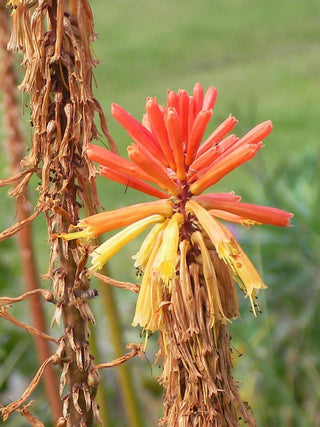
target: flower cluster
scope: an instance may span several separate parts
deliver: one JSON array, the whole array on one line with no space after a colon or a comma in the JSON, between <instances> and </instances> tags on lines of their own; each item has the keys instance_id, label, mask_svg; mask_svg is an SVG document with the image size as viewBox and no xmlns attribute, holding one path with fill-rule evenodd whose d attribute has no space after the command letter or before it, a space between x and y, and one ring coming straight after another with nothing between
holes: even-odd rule
<instances>
[{"instance_id":1,"label":"flower cluster","mask_svg":"<svg viewBox=\"0 0 320 427\"><path fill-rule=\"evenodd\" d=\"M209 261L205 264L207 240L209 240L219 258L224 261L241 288L250 299L254 310L253 299L257 290L266 287L256 270L229 229L217 219L238 223L246 226L265 223L277 226L288 226L292 214L276 208L243 203L235 193L202 193L234 169L251 159L263 146L262 140L271 132L272 124L269 120L259 124L241 138L230 133L238 121L231 115L202 142L208 124L212 115L218 92L211 85L205 94L201 85L196 83L191 97L185 90L168 91L166 107L159 105L156 98L147 98L146 111L141 123L118 105L112 104L112 115L126 130L134 142L128 148L129 160L98 146L90 145L86 153L91 160L98 162L101 175L107 178L138 190L154 197L158 200L97 214L81 220L78 225L80 231L63 235L63 239L90 238L121 227L126 227L92 252L92 269L99 269L120 249L149 226L153 226L135 257L135 266L144 272L136 309L134 325L140 324L143 328L153 330L157 328L161 319L162 293L164 289L169 293L177 272L181 270L181 242L188 242L202 253L205 275L211 267ZM215 307L215 317L218 310L223 318L222 309ZM214 289L208 293L214 301Z\"/></svg>"}]
</instances>

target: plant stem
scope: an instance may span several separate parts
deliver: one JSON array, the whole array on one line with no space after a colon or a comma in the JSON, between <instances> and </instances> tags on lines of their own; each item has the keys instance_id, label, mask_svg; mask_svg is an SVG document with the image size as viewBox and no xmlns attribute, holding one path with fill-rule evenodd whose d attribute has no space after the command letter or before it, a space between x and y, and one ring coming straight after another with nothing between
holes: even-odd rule
<instances>
[{"instance_id":1,"label":"plant stem","mask_svg":"<svg viewBox=\"0 0 320 427\"><path fill-rule=\"evenodd\" d=\"M142 415L137 398L136 391L133 386L132 375L129 367L127 364L123 364L118 367L119 381L125 410L127 415L128 423L129 427L140 427L144 425ZM108 317L111 339L114 349L116 358L117 358L123 355L124 345L123 345L121 325L119 321L120 317L117 308L113 288L102 283L101 290L104 306ZM103 274L107 275L106 271L102 270Z\"/></svg>"},{"instance_id":2,"label":"plant stem","mask_svg":"<svg viewBox=\"0 0 320 427\"><path fill-rule=\"evenodd\" d=\"M20 88L30 96L31 121L33 125L32 147L22 163L25 169L40 170L39 198L36 209L45 210L50 246L50 260L47 278L52 280L55 305L54 321L59 325L62 317L64 326L64 336L60 339L58 356L62 370L60 382L60 392L63 403L63 415L59 420L59 426L69 425L73 426L90 427L100 419L95 398L99 379L94 370L93 360L89 348L89 324L95 321L86 300L89 288L85 267L88 254L88 246L74 242L64 242L58 238L59 233L67 232L70 226L78 223L80 206L85 205L94 210L97 203L93 167L84 155L86 146L99 135L94 122L94 115L102 109L92 95L92 69L96 64L90 52L90 44L95 38L91 12L88 0L81 1L45 0L30 2L24 1L16 3L13 15L13 29L9 43L10 49L23 51L24 56L25 76Z\"/></svg>"}]
</instances>

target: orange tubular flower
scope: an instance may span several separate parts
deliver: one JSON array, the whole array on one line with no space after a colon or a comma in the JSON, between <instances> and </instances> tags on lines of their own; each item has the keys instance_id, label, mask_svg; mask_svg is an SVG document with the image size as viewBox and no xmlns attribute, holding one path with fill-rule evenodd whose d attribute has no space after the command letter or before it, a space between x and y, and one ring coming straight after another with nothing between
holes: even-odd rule
<instances>
[{"instance_id":1,"label":"orange tubular flower","mask_svg":"<svg viewBox=\"0 0 320 427\"><path fill-rule=\"evenodd\" d=\"M179 180L183 180L186 178L186 174L184 158L183 141L183 132L182 123L180 119L178 114L175 109L171 107L168 110L165 120L169 138L174 156L174 169L176 169L177 177Z\"/></svg>"},{"instance_id":2,"label":"orange tubular flower","mask_svg":"<svg viewBox=\"0 0 320 427\"><path fill-rule=\"evenodd\" d=\"M243 218L262 223L278 226L286 227L290 225L290 219L293 215L276 208L240 202L240 196L235 196L235 198L227 200L222 194L219 198L219 194L205 194L195 197L195 198L199 203L207 209L214 209L223 210L240 216Z\"/></svg>"},{"instance_id":3,"label":"orange tubular flower","mask_svg":"<svg viewBox=\"0 0 320 427\"><path fill-rule=\"evenodd\" d=\"M152 202L139 204L128 207L122 208L113 211L109 211L96 214L79 221L78 226L82 231L71 233L62 234L61 237L65 240L69 240L81 238L94 238L106 232L129 225L148 216L158 214L167 217L171 217L173 212L172 206L172 202L168 200L160 200Z\"/></svg>"},{"instance_id":4,"label":"orange tubular flower","mask_svg":"<svg viewBox=\"0 0 320 427\"><path fill-rule=\"evenodd\" d=\"M168 194L161 191L142 181L138 179L112 169L105 166L100 166L99 169L101 175L113 181L145 193L151 196L159 198L168 198Z\"/></svg>"}]
</instances>

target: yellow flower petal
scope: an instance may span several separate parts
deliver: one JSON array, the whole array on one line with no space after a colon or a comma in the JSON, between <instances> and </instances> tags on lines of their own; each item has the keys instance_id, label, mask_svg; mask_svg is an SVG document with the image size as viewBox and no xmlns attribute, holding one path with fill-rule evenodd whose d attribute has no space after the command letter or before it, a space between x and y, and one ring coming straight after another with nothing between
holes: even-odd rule
<instances>
[{"instance_id":1,"label":"yellow flower petal","mask_svg":"<svg viewBox=\"0 0 320 427\"><path fill-rule=\"evenodd\" d=\"M132 325L136 327L139 323L144 329L154 331L158 328L158 317L156 313L162 300L162 283L158 272L153 268L162 240L162 230L157 235L155 240L146 266L141 285L136 306L134 319Z\"/></svg>"},{"instance_id":2,"label":"yellow flower petal","mask_svg":"<svg viewBox=\"0 0 320 427\"><path fill-rule=\"evenodd\" d=\"M137 268L141 268L141 270L145 270L145 268L150 257L150 255L153 249L153 246L159 234L164 228L167 222L163 222L155 225L147 236L144 240L137 254L132 257L132 258L136 260L134 266Z\"/></svg>"},{"instance_id":3,"label":"yellow flower petal","mask_svg":"<svg viewBox=\"0 0 320 427\"><path fill-rule=\"evenodd\" d=\"M150 225L156 223L165 221L165 217L161 215L152 215L130 225L109 239L101 245L91 254L92 258L92 270L101 269L104 264L112 257L124 246L130 241L136 237Z\"/></svg>"},{"instance_id":4,"label":"yellow flower petal","mask_svg":"<svg viewBox=\"0 0 320 427\"><path fill-rule=\"evenodd\" d=\"M207 233L215 248L219 256L231 269L235 279L238 283L240 287L250 299L254 315L256 316L254 301L254 298L258 289L263 289L267 288L253 265L230 230L214 219L206 209L201 206L194 200L189 200L186 204L186 209L194 214L197 218L203 230Z\"/></svg>"},{"instance_id":5,"label":"yellow flower petal","mask_svg":"<svg viewBox=\"0 0 320 427\"><path fill-rule=\"evenodd\" d=\"M215 219L208 211L197 202L191 199L186 204L186 210L194 214L198 220L200 224L202 229L206 232L216 249L217 250L220 243L226 241L231 241L231 233L232 232L228 233L229 230L222 228L221 224L217 221Z\"/></svg>"},{"instance_id":6,"label":"yellow flower petal","mask_svg":"<svg viewBox=\"0 0 320 427\"><path fill-rule=\"evenodd\" d=\"M160 247L158 259L158 263L156 269L160 272L160 276L164 283L168 286L170 279L175 278L175 270L177 262L178 256L179 232L179 226L183 223L184 219L182 214L176 212L172 217L167 223L166 228L164 229L162 242Z\"/></svg>"},{"instance_id":7,"label":"yellow flower petal","mask_svg":"<svg viewBox=\"0 0 320 427\"><path fill-rule=\"evenodd\" d=\"M233 257L234 261L232 267L236 275L242 283L238 283L243 285L245 289L245 294L249 297L254 315L256 316L255 304L254 299L256 295L256 291L260 289L266 289L267 287L257 271L239 244L237 243L238 254Z\"/></svg>"},{"instance_id":8,"label":"yellow flower petal","mask_svg":"<svg viewBox=\"0 0 320 427\"><path fill-rule=\"evenodd\" d=\"M89 239L93 237L92 234L88 228L86 228L80 231L69 233L62 233L57 236L62 239L67 241L77 239L81 239L81 238L85 239Z\"/></svg>"},{"instance_id":9,"label":"yellow flower petal","mask_svg":"<svg viewBox=\"0 0 320 427\"><path fill-rule=\"evenodd\" d=\"M266 289L267 287L264 283L259 274L231 232L228 229L228 232L232 237L231 241L221 242L217 250L218 254L231 268L236 280L241 288L245 293L245 295L249 297L255 317L256 313L254 300L257 290L262 289ZM226 229L221 223L221 227L226 230Z\"/></svg>"},{"instance_id":10,"label":"yellow flower petal","mask_svg":"<svg viewBox=\"0 0 320 427\"><path fill-rule=\"evenodd\" d=\"M216 274L207 248L201 232L197 231L192 234L191 238L192 242L200 248L202 257L203 265L203 271L206 285L207 289L207 293L209 300L211 313L212 327L215 321L228 320L224 314L220 296Z\"/></svg>"}]
</instances>

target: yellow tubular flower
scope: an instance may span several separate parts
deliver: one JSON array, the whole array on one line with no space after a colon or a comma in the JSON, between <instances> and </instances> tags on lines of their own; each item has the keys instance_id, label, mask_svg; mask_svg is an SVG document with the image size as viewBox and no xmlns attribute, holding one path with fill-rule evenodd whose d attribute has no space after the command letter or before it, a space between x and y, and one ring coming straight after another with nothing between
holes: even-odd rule
<instances>
[{"instance_id":1,"label":"yellow tubular flower","mask_svg":"<svg viewBox=\"0 0 320 427\"><path fill-rule=\"evenodd\" d=\"M144 240L139 250L136 255L135 254L132 258L136 260L134 266L137 268L141 268L141 270L145 270L148 261L155 242L159 234L164 228L167 222L163 222L155 225L147 236Z\"/></svg>"},{"instance_id":2,"label":"yellow tubular flower","mask_svg":"<svg viewBox=\"0 0 320 427\"><path fill-rule=\"evenodd\" d=\"M257 290L267 288L255 268L242 249L230 230L217 221L201 206L196 202L190 199L186 204L186 209L194 214L197 218L203 230L207 233L215 248L219 256L231 269L236 280L241 288L249 298L251 303L254 315L256 316L256 313L253 299L254 299Z\"/></svg>"},{"instance_id":3,"label":"yellow tubular flower","mask_svg":"<svg viewBox=\"0 0 320 427\"><path fill-rule=\"evenodd\" d=\"M101 269L103 265L121 249L125 245L136 237L149 226L152 224L157 223L163 222L166 218L164 216L155 214L145 218L130 225L123 230L116 234L101 245L96 249L95 249L91 255L92 257L92 265L91 270Z\"/></svg>"},{"instance_id":4,"label":"yellow tubular flower","mask_svg":"<svg viewBox=\"0 0 320 427\"><path fill-rule=\"evenodd\" d=\"M18 7L18 5L22 3L22 0L7 0L7 7L12 6L14 8Z\"/></svg>"},{"instance_id":5,"label":"yellow tubular flower","mask_svg":"<svg viewBox=\"0 0 320 427\"><path fill-rule=\"evenodd\" d=\"M178 255L179 235L179 226L183 223L184 219L182 214L176 213L168 220L165 230L164 228L162 243L159 251L158 264L156 268L159 272L161 278L165 284L165 285L169 285L169 280L175 278L175 269L177 262Z\"/></svg>"},{"instance_id":6,"label":"yellow tubular flower","mask_svg":"<svg viewBox=\"0 0 320 427\"><path fill-rule=\"evenodd\" d=\"M202 233L200 231L196 231L191 235L192 242L200 248L203 262L203 271L208 293L208 297L210 302L212 321L212 327L216 320L220 321L222 319L226 320L226 316L224 314L220 297L216 275L208 250L204 241Z\"/></svg>"},{"instance_id":7,"label":"yellow tubular flower","mask_svg":"<svg viewBox=\"0 0 320 427\"><path fill-rule=\"evenodd\" d=\"M83 239L88 240L88 239L96 237L91 231L89 228L84 228L83 230L75 232L69 233L62 233L58 236L64 240L68 241L78 239ZM69 230L71 230L77 228L77 227L71 225L69 228Z\"/></svg>"},{"instance_id":8,"label":"yellow tubular flower","mask_svg":"<svg viewBox=\"0 0 320 427\"><path fill-rule=\"evenodd\" d=\"M230 235L227 229L225 231L221 226L221 224L217 221L215 219L209 212L196 201L191 199L186 204L186 210L190 212L195 215L198 220L200 224L202 229L206 232L216 249L218 249L219 244L222 242L230 241Z\"/></svg>"},{"instance_id":9,"label":"yellow tubular flower","mask_svg":"<svg viewBox=\"0 0 320 427\"><path fill-rule=\"evenodd\" d=\"M154 263L161 244L163 231L160 231L157 235L153 244L147 264L144 273L137 301L134 319L132 325L136 327L139 323L143 329L154 331L157 329L157 322L155 316L155 314L162 300L162 284L158 272L154 270Z\"/></svg>"},{"instance_id":10,"label":"yellow tubular flower","mask_svg":"<svg viewBox=\"0 0 320 427\"><path fill-rule=\"evenodd\" d=\"M229 257L229 263L237 281L239 285L244 292L249 297L254 315L256 317L255 303L254 300L257 290L262 289L266 289L267 287L263 281L259 274L243 250L238 242L234 241L233 243L236 251L233 256Z\"/></svg>"}]
</instances>

